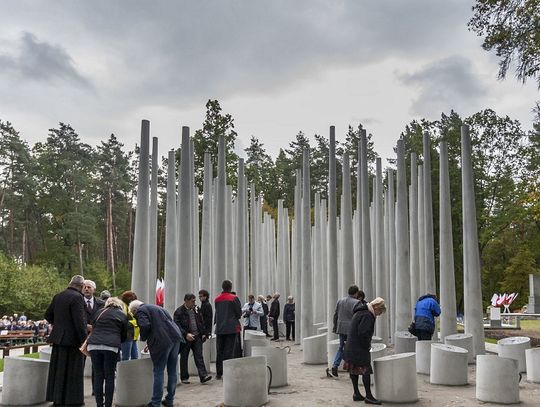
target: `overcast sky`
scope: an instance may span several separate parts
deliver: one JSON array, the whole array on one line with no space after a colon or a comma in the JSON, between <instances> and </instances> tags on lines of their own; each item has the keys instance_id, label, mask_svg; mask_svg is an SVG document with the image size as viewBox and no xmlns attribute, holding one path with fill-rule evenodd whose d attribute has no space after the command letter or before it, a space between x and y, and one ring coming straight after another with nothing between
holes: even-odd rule
<instances>
[{"instance_id":1,"label":"overcast sky","mask_svg":"<svg viewBox=\"0 0 540 407\"><path fill-rule=\"evenodd\" d=\"M375 148L384 159L393 156L392 148L404 126L414 119L426 118L434 120L453 109L463 117L487 108L521 121L525 129L531 128L532 109L539 95L534 80L524 86L511 76L504 81L497 81L498 59L481 49L481 39L466 29L473 2L465 0L279 1L203 1L28 1L2 1L2 23L0 27L0 120L11 122L31 144L45 140L49 128L56 127L60 121L71 124L84 142L95 145L113 133L130 149L139 141L141 119L151 120L151 135L159 137L161 155L171 148L179 146L181 126L189 126L192 132L202 126L207 99L218 99L224 111L233 115L239 136L237 150L246 147L252 135L259 138L273 157L302 130L310 137L316 134L328 135L329 125L335 125L338 139L343 138L349 124L356 127L360 121L374 137Z\"/></svg>"}]
</instances>

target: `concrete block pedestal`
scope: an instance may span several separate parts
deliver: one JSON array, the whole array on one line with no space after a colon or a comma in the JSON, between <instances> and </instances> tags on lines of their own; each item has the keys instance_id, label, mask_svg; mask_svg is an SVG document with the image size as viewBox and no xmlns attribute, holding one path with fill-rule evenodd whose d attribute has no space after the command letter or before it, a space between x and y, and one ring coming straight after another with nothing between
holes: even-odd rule
<instances>
[{"instance_id":1,"label":"concrete block pedestal","mask_svg":"<svg viewBox=\"0 0 540 407\"><path fill-rule=\"evenodd\" d=\"M271 343L267 340L265 332L259 331L251 331L247 330L249 331L245 331L244 346L243 345L244 356L252 356L251 349L255 346L265 347L269 347Z\"/></svg>"},{"instance_id":2,"label":"concrete block pedestal","mask_svg":"<svg viewBox=\"0 0 540 407\"><path fill-rule=\"evenodd\" d=\"M473 335L465 333L457 333L459 334L454 334L446 336L444 340L444 344L455 346L466 349L469 353L468 354L468 364L475 364L475 358L473 340Z\"/></svg>"},{"instance_id":3,"label":"concrete block pedestal","mask_svg":"<svg viewBox=\"0 0 540 407\"><path fill-rule=\"evenodd\" d=\"M525 351L527 374L527 381L535 383L540 383L540 348L535 348L531 349L526 349Z\"/></svg>"},{"instance_id":4,"label":"concrete block pedestal","mask_svg":"<svg viewBox=\"0 0 540 407\"><path fill-rule=\"evenodd\" d=\"M493 355L478 355L476 360L477 364L476 373L476 398L483 402L488 402L506 404L516 404L520 402L519 397L519 384L518 363L515 359L503 358Z\"/></svg>"},{"instance_id":5,"label":"concrete block pedestal","mask_svg":"<svg viewBox=\"0 0 540 407\"><path fill-rule=\"evenodd\" d=\"M431 344L438 343L440 342L436 341L430 341L425 340L421 341L417 341L415 344L416 356L416 373L422 374L429 375L431 368Z\"/></svg>"},{"instance_id":6,"label":"concrete block pedestal","mask_svg":"<svg viewBox=\"0 0 540 407\"><path fill-rule=\"evenodd\" d=\"M327 364L327 336L328 335L324 334L303 338L303 362L306 364Z\"/></svg>"},{"instance_id":7,"label":"concrete block pedestal","mask_svg":"<svg viewBox=\"0 0 540 407\"><path fill-rule=\"evenodd\" d=\"M40 359L17 357L6 357L4 360L3 388L1 393L3 405L24 406L42 403L46 402L46 391L49 366L49 361Z\"/></svg>"},{"instance_id":8,"label":"concrete block pedestal","mask_svg":"<svg viewBox=\"0 0 540 407\"><path fill-rule=\"evenodd\" d=\"M257 407L262 406L268 402L267 388L268 384L267 361L265 356L255 356L226 360L223 364L224 371L223 378L223 385L224 403L226 406L245 407L243 406Z\"/></svg>"},{"instance_id":9,"label":"concrete block pedestal","mask_svg":"<svg viewBox=\"0 0 540 407\"><path fill-rule=\"evenodd\" d=\"M437 343L433 343L431 347L430 378L430 383L434 384L458 386L459 385L466 385L468 382L468 350L455 346Z\"/></svg>"},{"instance_id":10,"label":"concrete block pedestal","mask_svg":"<svg viewBox=\"0 0 540 407\"><path fill-rule=\"evenodd\" d=\"M376 398L383 402L406 403L413 403L418 400L417 383L416 375L410 373L416 371L415 362L415 353L400 353L402 354L390 355L373 360L375 395Z\"/></svg>"},{"instance_id":11,"label":"concrete block pedestal","mask_svg":"<svg viewBox=\"0 0 540 407\"><path fill-rule=\"evenodd\" d=\"M497 342L498 356L505 358L509 358L514 359L518 361L518 372L526 372L526 368L525 349L531 349L530 338L526 337L510 337L502 339Z\"/></svg>"},{"instance_id":12,"label":"concrete block pedestal","mask_svg":"<svg viewBox=\"0 0 540 407\"><path fill-rule=\"evenodd\" d=\"M152 396L153 380L153 364L148 356L143 358L134 360L122 361L117 364L117 377L115 389L115 398L116 406L123 407L142 405L146 405ZM166 386L166 381L163 382Z\"/></svg>"},{"instance_id":13,"label":"concrete block pedestal","mask_svg":"<svg viewBox=\"0 0 540 407\"><path fill-rule=\"evenodd\" d=\"M394 338L394 354L404 353L415 352L415 344L417 340L417 337L411 334L407 331L396 331Z\"/></svg>"},{"instance_id":14,"label":"concrete block pedestal","mask_svg":"<svg viewBox=\"0 0 540 407\"><path fill-rule=\"evenodd\" d=\"M286 348L282 348L254 346L251 350L253 356L265 356L268 365L272 371L272 381L271 386L272 388L286 386L288 385L287 357L288 349Z\"/></svg>"},{"instance_id":15,"label":"concrete block pedestal","mask_svg":"<svg viewBox=\"0 0 540 407\"><path fill-rule=\"evenodd\" d=\"M336 339L334 340L328 341L327 346L328 366L332 366L335 356L336 355L339 348L340 339Z\"/></svg>"}]
</instances>

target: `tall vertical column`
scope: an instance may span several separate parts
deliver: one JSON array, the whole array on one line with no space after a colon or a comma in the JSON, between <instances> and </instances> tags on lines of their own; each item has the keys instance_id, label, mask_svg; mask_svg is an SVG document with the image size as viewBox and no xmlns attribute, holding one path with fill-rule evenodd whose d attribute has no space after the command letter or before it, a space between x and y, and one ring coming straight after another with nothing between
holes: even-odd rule
<instances>
[{"instance_id":1,"label":"tall vertical column","mask_svg":"<svg viewBox=\"0 0 540 407\"><path fill-rule=\"evenodd\" d=\"M419 255L419 283L420 295L424 295L427 293L426 288L425 256L425 230L424 223L425 225L424 204L424 190L423 186L424 180L424 166L419 164L418 169L418 233ZM417 301L418 297L413 299L413 301Z\"/></svg>"},{"instance_id":2,"label":"tall vertical column","mask_svg":"<svg viewBox=\"0 0 540 407\"><path fill-rule=\"evenodd\" d=\"M342 295L346 295L349 286L355 283L355 272L354 263L353 242L352 219L351 186L349 156L345 153L343 157L343 168L342 191L342 206L343 210L340 215L342 228L342 245L343 249L342 268L342 286L340 287Z\"/></svg>"},{"instance_id":3,"label":"tall vertical column","mask_svg":"<svg viewBox=\"0 0 540 407\"><path fill-rule=\"evenodd\" d=\"M303 152L302 191L302 270L301 279L302 283L301 292L301 310L302 308L301 323L302 339L311 335L313 330L313 295L312 286L313 280L311 258L311 228L310 173L310 155L309 148L305 148Z\"/></svg>"},{"instance_id":4,"label":"tall vertical column","mask_svg":"<svg viewBox=\"0 0 540 407\"><path fill-rule=\"evenodd\" d=\"M234 279L233 271L234 245L233 246L234 238L233 223L232 190L232 186L226 184L225 205L225 219L226 223L225 228L225 249L226 261L225 265L226 269L225 274L226 272L225 278L233 282L234 291L236 292L237 287L237 283ZM241 301L245 300L242 297Z\"/></svg>"},{"instance_id":5,"label":"tall vertical column","mask_svg":"<svg viewBox=\"0 0 540 407\"><path fill-rule=\"evenodd\" d=\"M166 216L165 262L165 289L164 306L167 311L172 314L176 308L176 296L177 250L177 242L176 200L176 187L175 164L175 151L171 150L168 154L167 187Z\"/></svg>"},{"instance_id":6,"label":"tall vertical column","mask_svg":"<svg viewBox=\"0 0 540 407\"><path fill-rule=\"evenodd\" d=\"M249 242L250 254L250 278L248 286L248 290L255 295L261 294L256 289L254 275L257 269L257 258L256 243L257 239L256 230L256 211L255 207L256 203L256 195L255 184L251 182L250 191L250 238Z\"/></svg>"},{"instance_id":7,"label":"tall vertical column","mask_svg":"<svg viewBox=\"0 0 540 407\"><path fill-rule=\"evenodd\" d=\"M214 280L213 295L214 297L220 293L223 280L225 280L225 264L226 260L225 249L226 242L225 219L226 180L225 143L224 136L220 136L218 148L218 172L216 194L216 217L215 221L214 260Z\"/></svg>"},{"instance_id":8,"label":"tall vertical column","mask_svg":"<svg viewBox=\"0 0 540 407\"><path fill-rule=\"evenodd\" d=\"M327 235L327 318L328 332L331 333L331 329L333 322L333 315L338 299L337 273L338 265L337 240L336 214L336 154L335 149L336 145L335 136L335 127L330 125L329 156L329 173L328 196L328 212Z\"/></svg>"},{"instance_id":9,"label":"tall vertical column","mask_svg":"<svg viewBox=\"0 0 540 407\"><path fill-rule=\"evenodd\" d=\"M389 224L390 212L395 212L394 204L390 201L388 187L384 189L383 198L383 210L384 218L383 222L384 228L384 266L388 279L388 290L387 311L389 322L389 326L390 342L393 342L393 334L395 327L395 300L396 294L395 290L396 284L396 276L390 271L390 242L391 240Z\"/></svg>"},{"instance_id":10,"label":"tall vertical column","mask_svg":"<svg viewBox=\"0 0 540 407\"><path fill-rule=\"evenodd\" d=\"M357 182L356 201L355 228L355 250L356 254L355 261L355 280L358 286L362 289L363 282L362 257L363 259L362 248L362 199L361 192L362 194L361 175L361 140L358 145L357 158Z\"/></svg>"},{"instance_id":11,"label":"tall vertical column","mask_svg":"<svg viewBox=\"0 0 540 407\"><path fill-rule=\"evenodd\" d=\"M327 287L327 276L328 272L327 268L328 260L327 250L328 246L327 241L327 208L326 199L321 199L320 208L320 218L321 226L320 230L321 250L321 270L320 283L322 287ZM328 302L328 290L324 288L323 292L323 296L321 300L323 304L323 314L322 318L320 322L326 323L327 310Z\"/></svg>"},{"instance_id":12,"label":"tall vertical column","mask_svg":"<svg viewBox=\"0 0 540 407\"><path fill-rule=\"evenodd\" d=\"M414 307L416 301L420 295L419 261L418 232L418 185L417 162L417 157L416 153L411 153L410 157L411 173L410 179L411 183L409 191L409 208L410 224L409 239L410 257L411 299L411 312Z\"/></svg>"},{"instance_id":13,"label":"tall vertical column","mask_svg":"<svg viewBox=\"0 0 540 407\"><path fill-rule=\"evenodd\" d=\"M285 292L284 295L287 296L291 295L291 261L290 238L290 233L288 209L284 207L283 217L283 221L284 239L283 243L284 261L285 288Z\"/></svg>"},{"instance_id":14,"label":"tall vertical column","mask_svg":"<svg viewBox=\"0 0 540 407\"><path fill-rule=\"evenodd\" d=\"M390 276L390 285L391 293L390 297L391 303L390 305L392 318L390 332L392 337L395 327L396 303L395 299L396 275L396 218L394 176L394 172L392 169L388 169L387 173L388 193L388 218L389 238L387 242L389 249L389 265L388 272Z\"/></svg>"},{"instance_id":15,"label":"tall vertical column","mask_svg":"<svg viewBox=\"0 0 540 407\"><path fill-rule=\"evenodd\" d=\"M434 248L433 225L432 191L431 172L431 159L430 138L428 132L424 132L423 137L424 174L424 213L425 245L425 258L424 256L425 266L426 291L432 294L436 294L435 266L434 259Z\"/></svg>"},{"instance_id":16,"label":"tall vertical column","mask_svg":"<svg viewBox=\"0 0 540 407\"><path fill-rule=\"evenodd\" d=\"M176 298L177 304L182 304L185 293L192 292L192 228L192 196L192 186L189 181L190 163L190 147L189 149L190 140L189 127L183 126L182 131L181 166L180 189L179 193L180 205L180 210L178 215L180 219L180 233L178 236L179 243L178 264L178 273Z\"/></svg>"},{"instance_id":17,"label":"tall vertical column","mask_svg":"<svg viewBox=\"0 0 540 407\"><path fill-rule=\"evenodd\" d=\"M157 191L158 187L158 174L159 170L158 155L158 138L153 136L152 141L151 177L150 190L150 221L149 246L149 261L148 284L148 299L150 303L155 303L155 291L157 276L157 251L158 229L158 195Z\"/></svg>"},{"instance_id":18,"label":"tall vertical column","mask_svg":"<svg viewBox=\"0 0 540 407\"><path fill-rule=\"evenodd\" d=\"M466 124L461 127L462 170L463 234L463 240L464 288L465 288L464 297L465 333L469 333L473 335L473 339L475 355L485 354L485 340L483 322L482 295L480 262L479 255L476 214L474 184L474 176L472 168L471 155L471 143L469 133L469 128Z\"/></svg>"},{"instance_id":19,"label":"tall vertical column","mask_svg":"<svg viewBox=\"0 0 540 407\"><path fill-rule=\"evenodd\" d=\"M144 302L148 302L148 279L149 257L149 241L148 237L149 233L149 150L150 122L147 120L143 120L141 126L141 138L138 176L137 197L137 206L135 219L135 223L131 289L137 294L139 299Z\"/></svg>"},{"instance_id":20,"label":"tall vertical column","mask_svg":"<svg viewBox=\"0 0 540 407\"><path fill-rule=\"evenodd\" d=\"M396 225L396 331L401 331L406 330L412 318L411 311L409 260L409 245L407 188L404 144L404 140L398 140L397 145L397 202Z\"/></svg>"},{"instance_id":21,"label":"tall vertical column","mask_svg":"<svg viewBox=\"0 0 540 407\"><path fill-rule=\"evenodd\" d=\"M362 255L363 289L368 299L374 299L372 257L371 223L370 220L370 204L369 195L367 151L367 138L364 131L361 138L361 171L360 175L361 179L361 212L362 242Z\"/></svg>"},{"instance_id":22,"label":"tall vertical column","mask_svg":"<svg viewBox=\"0 0 540 407\"><path fill-rule=\"evenodd\" d=\"M238 167L238 179L237 206L236 229L236 244L235 246L237 263L235 269L235 278L237 286L237 291L239 294L240 298L247 299L247 291L245 282L246 280L246 274L244 257L246 252L244 244L245 242L245 215L244 217L245 209L245 192L243 187L244 183L244 160L240 157Z\"/></svg>"},{"instance_id":23,"label":"tall vertical column","mask_svg":"<svg viewBox=\"0 0 540 407\"><path fill-rule=\"evenodd\" d=\"M387 300L388 298L388 283L387 274L385 269L384 250L385 245L384 238L384 223L383 200L382 167L381 159L377 157L376 164L376 173L374 195L375 203L375 240L376 244L375 267L375 292L374 297L379 296ZM384 313L376 319L376 329L377 335L381 337L384 343L388 345L389 331L389 321L388 314Z\"/></svg>"},{"instance_id":24,"label":"tall vertical column","mask_svg":"<svg viewBox=\"0 0 540 407\"><path fill-rule=\"evenodd\" d=\"M440 247L440 295L441 313L440 324L441 340L443 341L446 336L456 333L456 303L455 280L453 249L450 188L448 161L448 146L446 141L441 141L440 145L439 196L439 221L440 225L439 229L440 233L439 241Z\"/></svg>"},{"instance_id":25,"label":"tall vertical column","mask_svg":"<svg viewBox=\"0 0 540 407\"><path fill-rule=\"evenodd\" d=\"M195 185L195 179L194 172L195 174L194 161L194 146L193 141L190 137L189 149L190 148L189 156L190 160L189 173L189 184L192 190L191 195L190 207L191 215L190 224L191 222L192 262L192 270L191 275L192 279L191 288L192 292L197 293L199 289L200 282L199 278L200 266L200 251L199 243L200 239L199 224L199 193L198 189Z\"/></svg>"},{"instance_id":26,"label":"tall vertical column","mask_svg":"<svg viewBox=\"0 0 540 407\"><path fill-rule=\"evenodd\" d=\"M201 288L209 290L211 286L211 266L212 262L211 227L212 190L212 167L210 153L205 151L204 158L204 170L203 193L202 222L201 251Z\"/></svg>"},{"instance_id":27,"label":"tall vertical column","mask_svg":"<svg viewBox=\"0 0 540 407\"><path fill-rule=\"evenodd\" d=\"M314 322L319 323L326 320L326 316L324 313L324 300L323 302L325 287L325 282L322 278L323 274L322 253L322 245L326 243L322 238L321 233L321 209L320 194L315 192L315 207L314 212L315 224L313 227L313 245L312 249L313 253L313 273L314 277L313 282L313 290L315 301L313 309L314 311Z\"/></svg>"}]
</instances>

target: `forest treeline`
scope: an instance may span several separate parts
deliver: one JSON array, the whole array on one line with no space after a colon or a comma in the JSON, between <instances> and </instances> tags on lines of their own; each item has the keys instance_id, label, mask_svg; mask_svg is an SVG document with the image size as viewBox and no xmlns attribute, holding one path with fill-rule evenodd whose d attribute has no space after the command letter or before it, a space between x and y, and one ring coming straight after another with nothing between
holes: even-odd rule
<instances>
[{"instance_id":1,"label":"forest treeline","mask_svg":"<svg viewBox=\"0 0 540 407\"><path fill-rule=\"evenodd\" d=\"M0 313L23 311L30 315L41 316L44 306L38 299L49 298L64 285L71 274L80 273L97 281L98 290L107 288L117 293L129 287L136 198L138 147L125 145L113 134L96 146L86 145L74 128L64 122L49 130L43 141L31 146L10 122L0 120L0 299ZM458 307L462 307L460 126L466 122L471 130L484 301L488 300L494 292L520 292L516 306L527 303L529 273L538 273L540 266L540 110L537 106L533 130L525 131L519 122L488 109L462 119L457 112L443 113L438 121L416 120L406 126L400 136L405 142L408 165L411 151L418 154L418 164L422 163L422 133L427 131L431 138L431 151L436 260L438 256L438 142L443 139L449 143L452 213ZM301 168L302 149L310 147L312 194L319 192L323 198L327 196L327 184L329 140L326 134L307 135L300 130L275 157L269 155L260 141L253 135L245 151L246 173L248 180L265 199L265 209L275 216L278 199L282 199L293 217L295 170ZM236 132L232 115L223 112L218 100L209 100L206 106L206 116L201 128L193 132L196 186L202 191L204 152L210 151L216 168L218 137L223 134L226 138L228 183L235 187L238 157L235 151ZM362 124L353 124L342 134L338 134L338 209L341 190L341 168L339 162L346 153L350 156L354 208L355 203L358 144L363 128ZM160 163L159 183L158 260L156 275L163 275L166 175L167 162L164 157ZM373 136L368 133L370 166L372 170L377 156L373 148ZM180 149L175 154L179 163ZM389 158L388 167L395 163Z\"/></svg>"}]
</instances>

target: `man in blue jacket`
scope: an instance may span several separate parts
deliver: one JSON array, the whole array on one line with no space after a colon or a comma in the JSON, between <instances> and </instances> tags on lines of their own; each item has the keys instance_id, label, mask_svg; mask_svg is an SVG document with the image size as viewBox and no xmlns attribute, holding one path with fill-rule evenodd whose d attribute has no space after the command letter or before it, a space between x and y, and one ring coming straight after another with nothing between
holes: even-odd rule
<instances>
[{"instance_id":1,"label":"man in blue jacket","mask_svg":"<svg viewBox=\"0 0 540 407\"><path fill-rule=\"evenodd\" d=\"M416 335L419 340L431 340L435 329L435 317L439 316L441 312L437 296L433 294L427 294L420 297L417 302L415 308L415 319Z\"/></svg>"},{"instance_id":2,"label":"man in blue jacket","mask_svg":"<svg viewBox=\"0 0 540 407\"><path fill-rule=\"evenodd\" d=\"M147 342L148 348L153 365L153 393L151 402L146 407L159 407L161 403L166 406L173 406L177 382L177 366L180 344L183 339L183 335L179 328L174 322L169 313L161 307L149 304L145 304L137 300L130 302L129 309L136 319L140 330L140 339ZM167 391L167 395L162 402L164 374L165 366L167 369L168 376Z\"/></svg>"}]
</instances>

